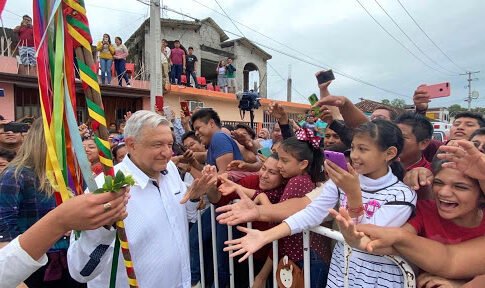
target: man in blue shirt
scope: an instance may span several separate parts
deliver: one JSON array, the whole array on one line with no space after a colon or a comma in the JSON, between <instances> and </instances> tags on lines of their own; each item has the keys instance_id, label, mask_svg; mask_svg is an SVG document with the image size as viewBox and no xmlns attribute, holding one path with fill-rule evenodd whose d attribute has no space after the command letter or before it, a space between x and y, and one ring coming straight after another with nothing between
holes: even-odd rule
<instances>
[{"instance_id":1,"label":"man in blue shirt","mask_svg":"<svg viewBox=\"0 0 485 288\"><path fill-rule=\"evenodd\" d=\"M242 155L235 141L229 136L221 131L221 121L217 113L212 108L205 108L199 110L192 115L191 122L193 123L193 127L196 134L200 139L203 145L207 146L207 157L206 162L207 164L216 166L219 174L225 172L228 164L234 160L243 160Z\"/></svg>"},{"instance_id":2,"label":"man in blue shirt","mask_svg":"<svg viewBox=\"0 0 485 288\"><path fill-rule=\"evenodd\" d=\"M229 163L234 160L243 160L242 155L235 141L228 135L221 131L221 121L217 112L210 108L203 108L193 114L191 120L193 129L203 145L207 146L207 153L206 164L216 166L219 174L224 173ZM229 283L229 262L228 253L222 251L225 242L228 238L227 226L216 223L216 234L218 266L218 271L219 287L226 287ZM194 287L199 287L197 283Z\"/></svg>"}]
</instances>

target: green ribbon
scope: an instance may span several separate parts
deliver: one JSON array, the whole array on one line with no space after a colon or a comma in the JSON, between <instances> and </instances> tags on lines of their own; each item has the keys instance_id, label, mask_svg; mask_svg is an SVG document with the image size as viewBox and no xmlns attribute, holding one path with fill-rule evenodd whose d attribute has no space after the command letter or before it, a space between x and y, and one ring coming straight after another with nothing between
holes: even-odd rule
<instances>
[{"instance_id":1,"label":"green ribbon","mask_svg":"<svg viewBox=\"0 0 485 288\"><path fill-rule=\"evenodd\" d=\"M103 109L94 102L87 98L86 97L86 102L89 109L93 110L94 112L98 114L104 118L105 118L105 115Z\"/></svg>"},{"instance_id":2,"label":"green ribbon","mask_svg":"<svg viewBox=\"0 0 485 288\"><path fill-rule=\"evenodd\" d=\"M118 263L120 248L120 241L118 236L116 234L115 244L113 253L112 268L111 267L110 281L109 288L116 288L116 277L117 273Z\"/></svg>"}]
</instances>

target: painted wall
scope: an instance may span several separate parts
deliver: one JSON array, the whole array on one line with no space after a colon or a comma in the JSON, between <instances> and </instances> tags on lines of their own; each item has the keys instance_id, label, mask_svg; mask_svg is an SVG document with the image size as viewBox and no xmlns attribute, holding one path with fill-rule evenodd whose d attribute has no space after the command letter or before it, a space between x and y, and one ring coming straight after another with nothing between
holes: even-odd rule
<instances>
[{"instance_id":1,"label":"painted wall","mask_svg":"<svg viewBox=\"0 0 485 288\"><path fill-rule=\"evenodd\" d=\"M4 83L0 82L0 89L4 89L4 96L0 98L0 115L2 115L6 119L11 120L15 120L15 116L14 95L14 85L9 83Z\"/></svg>"}]
</instances>

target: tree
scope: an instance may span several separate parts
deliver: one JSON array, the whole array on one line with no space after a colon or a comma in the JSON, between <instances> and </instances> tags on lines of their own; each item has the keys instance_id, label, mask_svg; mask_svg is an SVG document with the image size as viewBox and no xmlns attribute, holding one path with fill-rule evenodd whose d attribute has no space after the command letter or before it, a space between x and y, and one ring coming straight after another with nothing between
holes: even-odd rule
<instances>
[{"instance_id":1,"label":"tree","mask_svg":"<svg viewBox=\"0 0 485 288\"><path fill-rule=\"evenodd\" d=\"M461 107L462 106L458 104L454 104L448 107L450 117L454 117L457 113L467 110L465 108Z\"/></svg>"},{"instance_id":2,"label":"tree","mask_svg":"<svg viewBox=\"0 0 485 288\"><path fill-rule=\"evenodd\" d=\"M390 103L391 106L398 108L404 109L406 105L405 100L397 98L395 99L393 99Z\"/></svg>"},{"instance_id":3,"label":"tree","mask_svg":"<svg viewBox=\"0 0 485 288\"><path fill-rule=\"evenodd\" d=\"M389 100L388 99L384 99L380 101L382 102L381 103L385 105L391 105Z\"/></svg>"}]
</instances>

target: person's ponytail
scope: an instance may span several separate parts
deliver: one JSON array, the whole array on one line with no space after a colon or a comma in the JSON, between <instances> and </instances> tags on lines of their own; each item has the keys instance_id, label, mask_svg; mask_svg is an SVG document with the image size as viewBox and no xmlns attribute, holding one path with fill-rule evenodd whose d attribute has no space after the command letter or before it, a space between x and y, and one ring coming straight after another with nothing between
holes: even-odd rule
<instances>
[{"instance_id":1,"label":"person's ponytail","mask_svg":"<svg viewBox=\"0 0 485 288\"><path fill-rule=\"evenodd\" d=\"M314 183L320 182L324 182L325 178L325 175L323 171L323 164L324 158L321 149L317 148L311 147L313 152L313 160L309 169L308 172L311 178Z\"/></svg>"},{"instance_id":2,"label":"person's ponytail","mask_svg":"<svg viewBox=\"0 0 485 288\"><path fill-rule=\"evenodd\" d=\"M400 161L395 160L390 163L390 167L392 171L393 174L401 181L403 181L405 174L406 171Z\"/></svg>"}]
</instances>

